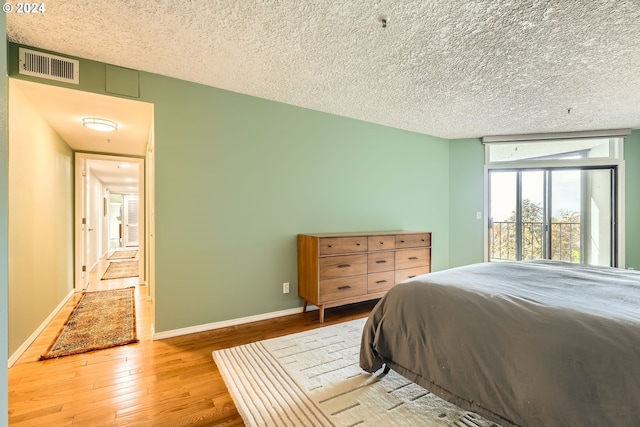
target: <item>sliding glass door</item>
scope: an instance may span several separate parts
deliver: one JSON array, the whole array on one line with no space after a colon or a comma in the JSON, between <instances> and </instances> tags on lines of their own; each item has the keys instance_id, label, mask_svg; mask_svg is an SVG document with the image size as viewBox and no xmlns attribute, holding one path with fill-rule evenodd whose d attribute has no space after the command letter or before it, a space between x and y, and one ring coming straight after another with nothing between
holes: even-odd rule
<instances>
[{"instance_id":1,"label":"sliding glass door","mask_svg":"<svg viewBox=\"0 0 640 427\"><path fill-rule=\"evenodd\" d=\"M615 241L615 171L614 167L594 168L554 168L489 170L489 257L491 261L512 260L552 259L574 263L609 266L616 264Z\"/></svg>"}]
</instances>

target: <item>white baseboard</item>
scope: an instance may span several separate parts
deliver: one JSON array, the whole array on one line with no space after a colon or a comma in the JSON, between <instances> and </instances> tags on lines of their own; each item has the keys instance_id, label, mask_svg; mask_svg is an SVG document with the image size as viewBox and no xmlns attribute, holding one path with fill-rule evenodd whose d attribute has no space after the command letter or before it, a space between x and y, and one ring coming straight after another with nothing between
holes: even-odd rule
<instances>
[{"instance_id":1,"label":"white baseboard","mask_svg":"<svg viewBox=\"0 0 640 427\"><path fill-rule=\"evenodd\" d=\"M155 333L152 332L153 340L157 340L206 331L253 322L302 313L303 309L301 306L296 308L290 309L256 315L233 319L217 322L161 332ZM307 305L307 311L318 309L315 305Z\"/></svg>"},{"instance_id":2,"label":"white baseboard","mask_svg":"<svg viewBox=\"0 0 640 427\"><path fill-rule=\"evenodd\" d=\"M17 350L9 357L8 362L8 368L12 367L12 366L27 349L35 340L38 336L58 313L64 306L73 295L74 295L75 291L71 290L63 300L59 304L41 324Z\"/></svg>"}]
</instances>

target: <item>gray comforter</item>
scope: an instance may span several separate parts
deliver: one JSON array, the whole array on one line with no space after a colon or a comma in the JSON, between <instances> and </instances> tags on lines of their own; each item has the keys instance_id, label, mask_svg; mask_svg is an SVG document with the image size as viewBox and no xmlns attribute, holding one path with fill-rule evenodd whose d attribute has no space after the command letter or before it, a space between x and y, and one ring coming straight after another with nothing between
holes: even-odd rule
<instances>
[{"instance_id":1,"label":"gray comforter","mask_svg":"<svg viewBox=\"0 0 640 427\"><path fill-rule=\"evenodd\" d=\"M393 287L373 310L364 327L360 355L360 365L365 371L374 372L385 365L463 409L476 412L505 426L640 426L640 273L620 269L537 261L475 264L420 276Z\"/></svg>"}]
</instances>

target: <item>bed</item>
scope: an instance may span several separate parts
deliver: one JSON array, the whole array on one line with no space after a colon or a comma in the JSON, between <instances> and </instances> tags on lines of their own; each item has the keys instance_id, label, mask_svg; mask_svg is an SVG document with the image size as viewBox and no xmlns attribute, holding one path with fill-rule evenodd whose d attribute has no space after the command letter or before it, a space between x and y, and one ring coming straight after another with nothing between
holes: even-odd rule
<instances>
[{"instance_id":1,"label":"bed","mask_svg":"<svg viewBox=\"0 0 640 427\"><path fill-rule=\"evenodd\" d=\"M503 426L640 426L640 272L551 261L526 261L475 264L419 276L393 287L372 310L363 330L360 353L360 367L368 372L375 372L386 366L463 409L475 412Z\"/></svg>"}]
</instances>

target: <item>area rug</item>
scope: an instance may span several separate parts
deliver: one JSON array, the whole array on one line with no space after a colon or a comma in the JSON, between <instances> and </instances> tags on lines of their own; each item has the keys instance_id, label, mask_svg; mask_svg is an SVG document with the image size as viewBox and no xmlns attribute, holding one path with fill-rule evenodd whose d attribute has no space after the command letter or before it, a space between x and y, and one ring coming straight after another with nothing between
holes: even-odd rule
<instances>
[{"instance_id":1,"label":"area rug","mask_svg":"<svg viewBox=\"0 0 640 427\"><path fill-rule=\"evenodd\" d=\"M282 337L213 352L213 356L239 412L247 426L417 426L498 427L495 423L488 421L480 416L454 406L394 372L369 374L359 368L360 339L365 318L344 323L328 326Z\"/></svg>"},{"instance_id":2,"label":"area rug","mask_svg":"<svg viewBox=\"0 0 640 427\"><path fill-rule=\"evenodd\" d=\"M128 344L137 342L134 287L121 289L92 292L85 292L70 315L57 337L46 353L39 358L43 360Z\"/></svg>"},{"instance_id":3,"label":"area rug","mask_svg":"<svg viewBox=\"0 0 640 427\"><path fill-rule=\"evenodd\" d=\"M137 250L118 250L120 251L116 251L107 258L109 259L129 259L134 258L137 254Z\"/></svg>"},{"instance_id":4,"label":"area rug","mask_svg":"<svg viewBox=\"0 0 640 427\"><path fill-rule=\"evenodd\" d=\"M138 260L134 261L124 261L110 262L106 270L101 279L102 280L116 279L119 278L135 277L139 275L138 264Z\"/></svg>"}]
</instances>

